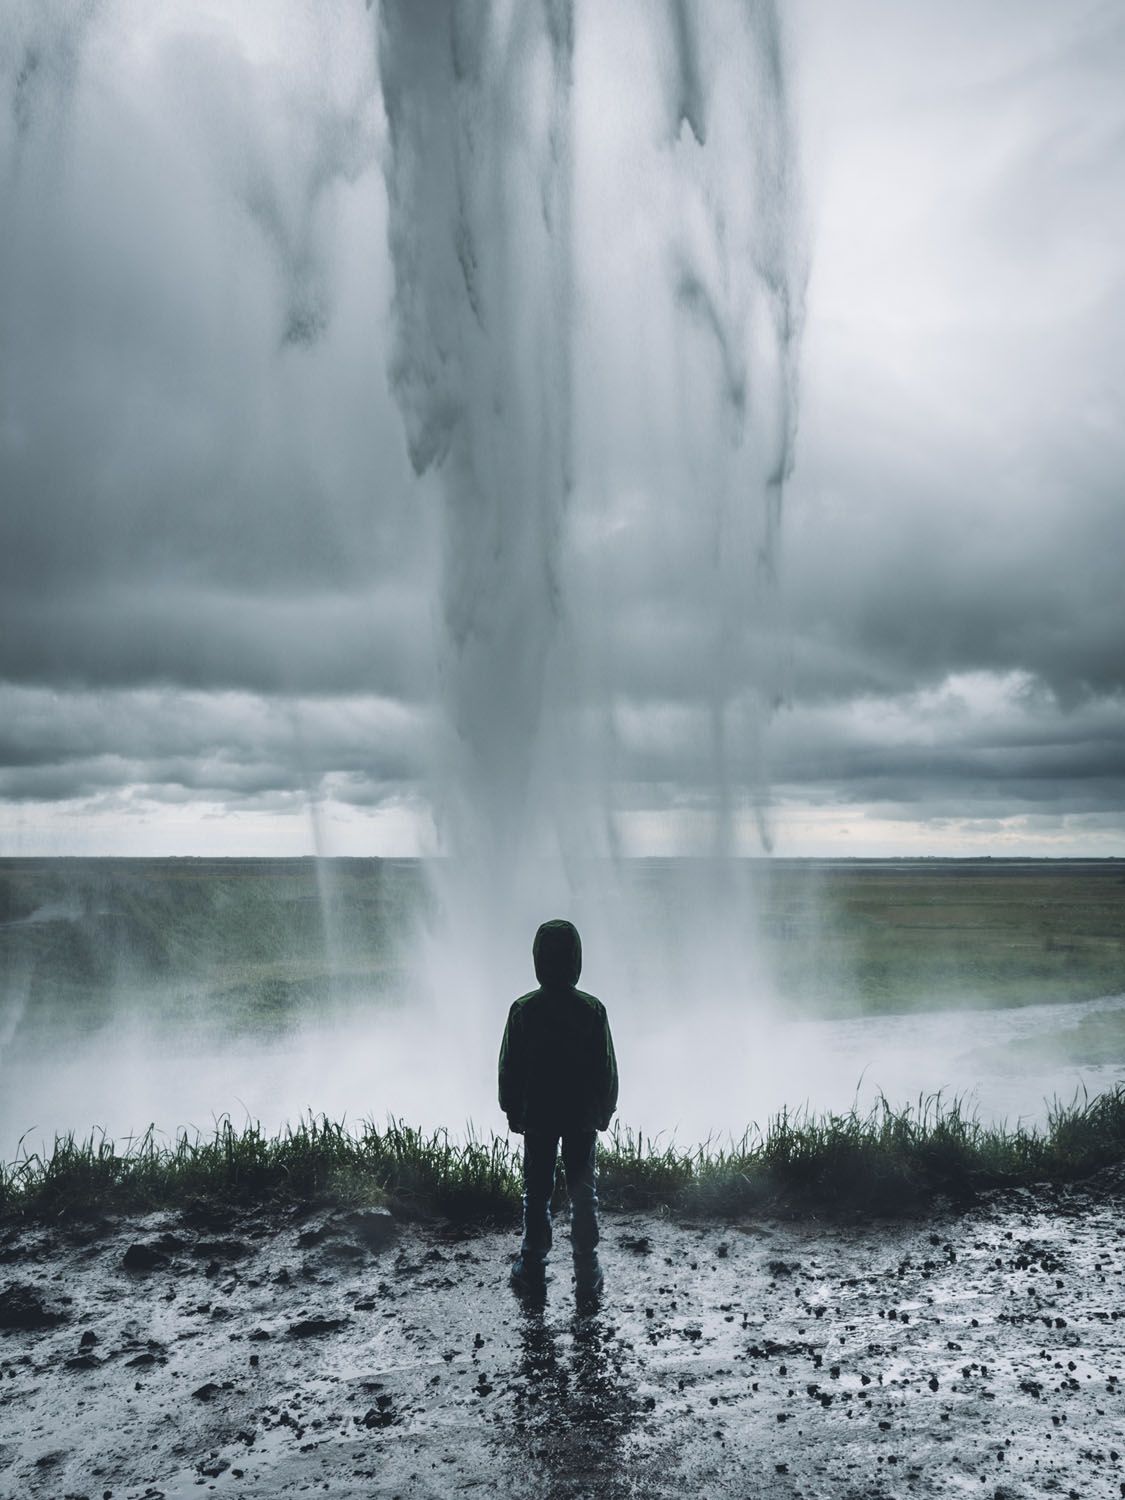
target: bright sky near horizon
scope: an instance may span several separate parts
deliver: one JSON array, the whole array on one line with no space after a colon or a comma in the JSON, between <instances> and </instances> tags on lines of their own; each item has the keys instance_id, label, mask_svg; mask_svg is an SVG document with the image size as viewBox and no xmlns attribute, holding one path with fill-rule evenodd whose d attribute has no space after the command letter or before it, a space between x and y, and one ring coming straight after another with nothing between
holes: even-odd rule
<instances>
[{"instance_id":1,"label":"bright sky near horizon","mask_svg":"<svg viewBox=\"0 0 1125 1500\"><path fill-rule=\"evenodd\" d=\"M435 480L414 478L387 373L392 290L375 12L349 0L329 4L20 0L0 21L0 854L414 854L434 844L426 776L438 702ZM1125 855L1125 10L1089 0L800 0L784 7L789 83L800 146L809 270L795 474L786 492L774 643L783 661L781 700L765 732L776 852L791 855ZM613 728L620 837L636 853L694 851L706 842L711 755L697 712L702 596L680 589L684 569L705 580L706 546L653 523L681 393L653 289L661 286L661 214L675 218L675 197L654 204L638 160L650 85L629 60L640 8L631 0L609 13L579 0L575 65L575 515L561 564L585 671ZM604 613L582 557L595 544L607 562L597 578L630 609ZM744 848L758 852L749 811Z\"/></svg>"}]
</instances>

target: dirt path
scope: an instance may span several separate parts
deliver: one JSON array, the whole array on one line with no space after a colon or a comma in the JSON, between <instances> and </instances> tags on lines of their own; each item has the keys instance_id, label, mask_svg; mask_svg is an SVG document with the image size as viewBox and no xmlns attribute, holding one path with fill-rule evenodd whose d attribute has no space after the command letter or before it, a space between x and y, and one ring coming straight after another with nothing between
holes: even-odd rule
<instances>
[{"instance_id":1,"label":"dirt path","mask_svg":"<svg viewBox=\"0 0 1125 1500\"><path fill-rule=\"evenodd\" d=\"M520 1305L504 1282L513 1234L455 1235L390 1224L377 1216L220 1220L166 1214L77 1234L39 1230L0 1234L0 1356L0 1496L14 1500L174 1500L201 1495L264 1497L320 1492L335 1496L625 1497L874 1496L1125 1496L1125 1201L1120 1173L1081 1191L1003 1195L963 1214L861 1228L784 1223L680 1225L652 1218L607 1216L603 1231L608 1293L597 1313L576 1315L565 1253L557 1254L544 1308Z\"/></svg>"}]
</instances>

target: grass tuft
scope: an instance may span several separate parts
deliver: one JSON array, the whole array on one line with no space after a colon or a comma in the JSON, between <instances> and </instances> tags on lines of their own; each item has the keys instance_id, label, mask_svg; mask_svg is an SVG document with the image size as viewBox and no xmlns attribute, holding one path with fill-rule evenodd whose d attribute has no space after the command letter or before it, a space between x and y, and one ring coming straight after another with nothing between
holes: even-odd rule
<instances>
[{"instance_id":1,"label":"grass tuft","mask_svg":"<svg viewBox=\"0 0 1125 1500\"><path fill-rule=\"evenodd\" d=\"M1046 1129L981 1124L958 1100L932 1096L897 1110L883 1097L868 1113L822 1114L787 1111L725 1146L709 1141L691 1150L618 1126L603 1143L599 1155L599 1196L604 1207L735 1217L762 1210L890 1213L913 1210L939 1194L962 1201L989 1187L1072 1182L1125 1159L1125 1085L1101 1095L1051 1107ZM443 1129L429 1134L394 1119L382 1128L368 1120L358 1127L312 1115L270 1137L254 1123L237 1130L225 1116L210 1135L183 1133L169 1141L150 1130L119 1145L102 1134L57 1137L50 1155L23 1152L0 1170L0 1213L9 1218L50 1219L183 1206L197 1199L217 1200L246 1208L319 1200L348 1205L390 1204L404 1213L482 1223L511 1221L519 1211L521 1158L518 1142L495 1136L456 1142Z\"/></svg>"}]
</instances>

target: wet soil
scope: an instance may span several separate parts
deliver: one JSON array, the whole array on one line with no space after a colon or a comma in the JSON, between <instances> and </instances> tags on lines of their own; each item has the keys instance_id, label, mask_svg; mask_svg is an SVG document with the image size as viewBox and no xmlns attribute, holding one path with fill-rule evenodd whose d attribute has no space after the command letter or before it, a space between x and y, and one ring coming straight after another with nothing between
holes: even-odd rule
<instances>
[{"instance_id":1,"label":"wet soil","mask_svg":"<svg viewBox=\"0 0 1125 1500\"><path fill-rule=\"evenodd\" d=\"M76 1227L0 1228L0 1495L6 1500L171 1500L189 1496L446 1496L479 1493L492 1497L835 1496L1119 1497L1125 1494L1125 1172L1113 1169L1078 1189L1011 1192L907 1222L851 1225L780 1221L689 1224L640 1215L602 1220L606 1290L598 1308L576 1308L563 1240L543 1304L518 1301L505 1279L516 1236L395 1223L380 1215L217 1216L206 1209Z\"/></svg>"}]
</instances>

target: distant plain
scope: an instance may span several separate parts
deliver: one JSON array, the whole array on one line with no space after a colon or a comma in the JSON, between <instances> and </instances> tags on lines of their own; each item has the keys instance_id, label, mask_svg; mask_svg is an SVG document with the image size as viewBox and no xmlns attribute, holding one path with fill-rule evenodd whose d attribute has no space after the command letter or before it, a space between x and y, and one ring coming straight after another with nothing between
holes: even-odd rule
<instances>
[{"instance_id":1,"label":"distant plain","mask_svg":"<svg viewBox=\"0 0 1125 1500\"><path fill-rule=\"evenodd\" d=\"M425 866L412 860L8 859L0 862L0 1150L6 1156L26 1129L48 1141L54 1130L208 1127L221 1112L266 1117L271 1129L304 1109L382 1116L393 1112L460 1129L469 1114L490 1130L488 1062L509 995L480 1021L479 1055L464 1065L480 1079L412 1077L410 1018L418 944L435 919ZM762 1006L760 1056L746 1063L745 1096L707 1114L698 1098L663 1095L669 1118L637 1072L660 1073L652 1034L665 1022L616 996L627 1086L621 1117L650 1131L736 1130L783 1105L843 1108L862 1080L899 1102L913 1089L964 1092L990 1114L1034 1112L1042 1098L1107 1087L1125 1076L1125 861L748 861L742 867L746 913L762 963L746 990L745 1007ZM668 933L689 861L626 862L620 876L641 926ZM727 1095L743 1087L729 1057L720 1082ZM680 1033L670 1032L659 1052L674 1051ZM689 1016L696 1001L688 995L676 1003Z\"/></svg>"}]
</instances>

